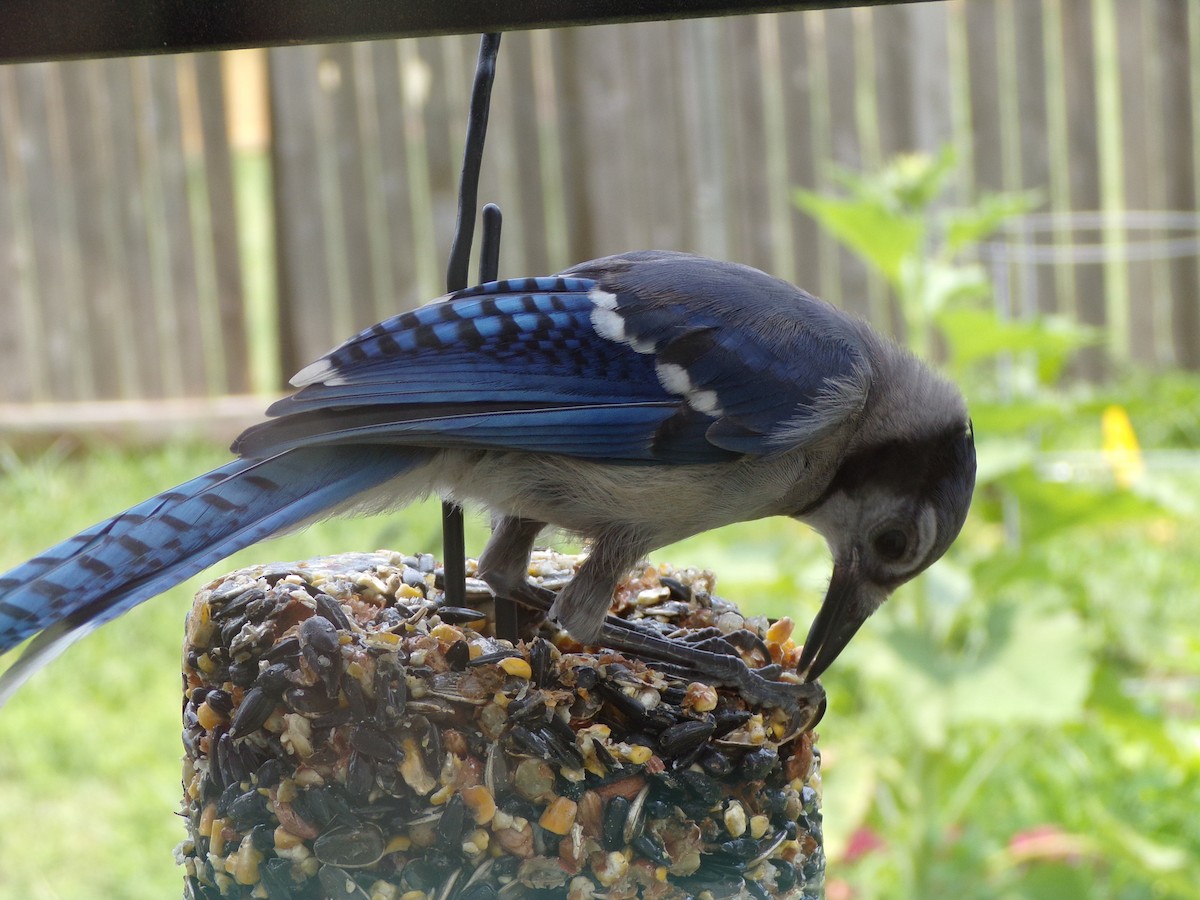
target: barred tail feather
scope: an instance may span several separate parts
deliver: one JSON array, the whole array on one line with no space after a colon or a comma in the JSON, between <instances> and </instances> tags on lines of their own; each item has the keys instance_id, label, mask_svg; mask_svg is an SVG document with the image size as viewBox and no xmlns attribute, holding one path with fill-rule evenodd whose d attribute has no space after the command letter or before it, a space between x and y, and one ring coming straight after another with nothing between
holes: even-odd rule
<instances>
[{"instance_id":1,"label":"barred tail feather","mask_svg":"<svg viewBox=\"0 0 1200 900\"><path fill-rule=\"evenodd\" d=\"M0 654L36 635L19 660L0 676L0 706L35 671L84 634L245 547L307 523L352 504L361 495L429 461L429 452L376 446L302 447L265 459L239 459L144 502L61 543L0 577Z\"/></svg>"}]
</instances>

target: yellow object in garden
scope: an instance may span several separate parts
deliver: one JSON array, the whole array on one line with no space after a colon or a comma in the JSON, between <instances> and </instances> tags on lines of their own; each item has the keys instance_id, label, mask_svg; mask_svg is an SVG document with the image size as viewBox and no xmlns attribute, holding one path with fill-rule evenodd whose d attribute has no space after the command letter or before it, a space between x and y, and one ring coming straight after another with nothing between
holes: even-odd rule
<instances>
[{"instance_id":1,"label":"yellow object in garden","mask_svg":"<svg viewBox=\"0 0 1200 900\"><path fill-rule=\"evenodd\" d=\"M1132 424L1124 407L1113 405L1106 408L1102 415L1102 451L1116 481L1121 487L1129 488L1144 475L1145 466L1140 447Z\"/></svg>"}]
</instances>

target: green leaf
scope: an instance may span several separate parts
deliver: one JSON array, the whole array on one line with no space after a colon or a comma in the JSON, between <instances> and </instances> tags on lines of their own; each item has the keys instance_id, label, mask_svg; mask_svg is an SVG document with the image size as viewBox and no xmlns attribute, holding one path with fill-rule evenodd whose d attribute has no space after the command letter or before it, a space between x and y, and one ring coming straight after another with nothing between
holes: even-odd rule
<instances>
[{"instance_id":1,"label":"green leaf","mask_svg":"<svg viewBox=\"0 0 1200 900\"><path fill-rule=\"evenodd\" d=\"M1098 332L1060 317L1050 317L1018 321L1001 318L995 311L967 308L947 308L938 316L937 321L949 343L956 366L962 367L1005 353L1019 354L1030 353L1039 359L1039 374L1043 380L1053 379L1072 353L1101 339Z\"/></svg>"},{"instance_id":2,"label":"green leaf","mask_svg":"<svg viewBox=\"0 0 1200 900\"><path fill-rule=\"evenodd\" d=\"M1034 459L1036 450L1028 439L992 437L985 440L977 440L977 472L976 481L977 485L986 485L1030 466ZM980 433L977 425L976 434Z\"/></svg>"},{"instance_id":3,"label":"green leaf","mask_svg":"<svg viewBox=\"0 0 1200 900\"><path fill-rule=\"evenodd\" d=\"M1069 403L1060 395L1051 394L1030 399L1022 398L1006 402L992 402L972 398L970 409L977 443L994 438L1004 438L1027 433L1030 429L1043 427L1047 422L1057 422L1074 413Z\"/></svg>"},{"instance_id":4,"label":"green leaf","mask_svg":"<svg viewBox=\"0 0 1200 900\"><path fill-rule=\"evenodd\" d=\"M884 635L883 645L864 666L872 678L903 686L904 697L912 699L904 712L918 741L930 748L941 748L950 729L963 724L989 724L1007 726L1060 724L1081 717L1093 670L1083 625L1076 614L1067 610L1048 613L1038 604L993 599L988 613L985 639L977 649L956 655L917 626L897 626Z\"/></svg>"},{"instance_id":5,"label":"green leaf","mask_svg":"<svg viewBox=\"0 0 1200 900\"><path fill-rule=\"evenodd\" d=\"M881 274L893 286L899 288L901 279L901 265L906 257L919 252L924 238L925 230L921 220L888 210L877 202L826 197L809 191L799 190L794 193L795 202L835 237Z\"/></svg>"},{"instance_id":6,"label":"green leaf","mask_svg":"<svg viewBox=\"0 0 1200 900\"><path fill-rule=\"evenodd\" d=\"M956 158L953 146L946 144L935 157L925 153L909 153L896 155L878 172L862 174L842 168L835 169L833 173L835 179L856 199L873 202L893 211L924 215L945 191L948 179L955 166Z\"/></svg>"},{"instance_id":7,"label":"green leaf","mask_svg":"<svg viewBox=\"0 0 1200 900\"><path fill-rule=\"evenodd\" d=\"M1038 191L985 194L977 199L972 207L951 210L945 217L946 248L951 256L971 247L996 230L1006 219L1032 211L1042 203L1042 197Z\"/></svg>"},{"instance_id":8,"label":"green leaf","mask_svg":"<svg viewBox=\"0 0 1200 900\"><path fill-rule=\"evenodd\" d=\"M1005 479L1005 485L1015 496L1020 503L1022 539L1032 543L1043 541L1075 528L1091 528L1097 533L1095 539L1099 539L1099 529L1106 525L1156 520L1170 514L1159 504L1128 491L1116 488L1077 484L1068 484L1045 481L1029 470L1022 470Z\"/></svg>"},{"instance_id":9,"label":"green leaf","mask_svg":"<svg viewBox=\"0 0 1200 900\"><path fill-rule=\"evenodd\" d=\"M983 268L976 265L953 265L935 261L929 261L923 266L924 270L922 297L925 314L934 318L948 309L958 308L966 301L974 301L991 298L991 285Z\"/></svg>"},{"instance_id":10,"label":"green leaf","mask_svg":"<svg viewBox=\"0 0 1200 900\"><path fill-rule=\"evenodd\" d=\"M1132 687L1128 679L1121 676L1113 666L1107 665L1099 668L1087 706L1108 731L1118 736L1126 759L1131 759L1135 765L1144 766L1151 760L1168 763L1179 770L1196 767L1169 732L1163 717L1148 714L1147 710L1136 703L1131 695Z\"/></svg>"}]
</instances>

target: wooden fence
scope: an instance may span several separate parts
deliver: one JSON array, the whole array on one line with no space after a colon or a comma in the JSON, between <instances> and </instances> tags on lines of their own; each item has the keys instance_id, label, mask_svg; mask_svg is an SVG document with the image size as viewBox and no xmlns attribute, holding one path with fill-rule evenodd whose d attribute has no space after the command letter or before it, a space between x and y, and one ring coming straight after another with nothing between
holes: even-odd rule
<instances>
[{"instance_id":1,"label":"wooden fence","mask_svg":"<svg viewBox=\"0 0 1200 900\"><path fill-rule=\"evenodd\" d=\"M1121 262L1123 249L1152 240L1196 238L1196 227L1127 227L1124 210L1197 210L1200 4L1175 0L959 0L942 3L508 34L502 43L481 194L504 208L501 274L545 273L586 258L641 246L686 249L758 265L865 315L886 319L888 298L859 265L790 204L792 187L830 188L830 163L869 170L896 153L955 145L962 163L958 200L986 190L1039 188L1050 211L1107 210L1104 229L1082 235L1059 226L1034 242L1106 241L1114 252L1106 260L1030 266L1004 274L1018 292L1015 307L1063 312L1110 328L1109 358L1200 367L1200 281L1195 254ZM453 222L467 99L478 39L454 37L269 50L269 178L246 176L246 152L231 149L226 100L257 89L213 54L0 67L0 360L0 403L219 395L266 387L361 327L439 294ZM270 214L274 278L248 278L263 254L238 234L256 210ZM267 385L250 374L266 358Z\"/></svg>"}]
</instances>

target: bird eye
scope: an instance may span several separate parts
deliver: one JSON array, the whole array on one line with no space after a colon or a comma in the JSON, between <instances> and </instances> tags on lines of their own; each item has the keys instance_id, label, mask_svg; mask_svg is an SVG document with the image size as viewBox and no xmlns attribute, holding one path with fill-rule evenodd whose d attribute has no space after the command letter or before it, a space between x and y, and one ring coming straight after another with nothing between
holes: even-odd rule
<instances>
[{"instance_id":1,"label":"bird eye","mask_svg":"<svg viewBox=\"0 0 1200 900\"><path fill-rule=\"evenodd\" d=\"M894 561L898 560L904 556L908 547L908 538L904 531L895 528L885 530L876 535L873 541L873 547L877 554L885 560Z\"/></svg>"}]
</instances>

